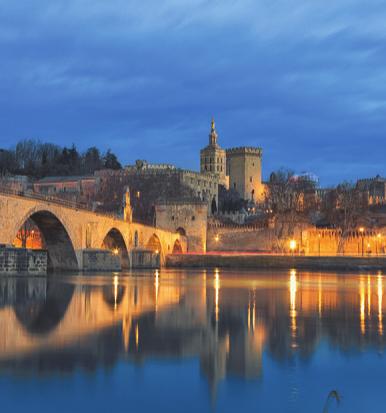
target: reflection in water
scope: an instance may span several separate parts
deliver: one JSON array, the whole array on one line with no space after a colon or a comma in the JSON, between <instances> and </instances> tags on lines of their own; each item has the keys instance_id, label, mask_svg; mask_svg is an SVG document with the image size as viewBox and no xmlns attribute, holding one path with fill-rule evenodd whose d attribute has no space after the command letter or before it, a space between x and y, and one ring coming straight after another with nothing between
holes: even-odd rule
<instances>
[{"instance_id":1,"label":"reflection in water","mask_svg":"<svg viewBox=\"0 0 386 413\"><path fill-rule=\"evenodd\" d=\"M117 276L101 279L84 278L74 279L70 282L31 278L12 278L0 280L0 329L4 334L0 341L0 367L13 371L33 372L42 369L46 372L71 370L79 366L89 370L101 365L116 364L120 359L138 363L153 357L198 358L214 398L219 382L229 376L262 380L264 367L264 351L282 364L300 355L304 361L311 357L323 339L343 351L362 350L373 347L382 352L384 347L383 334L383 276L350 276L304 273L291 270L289 274L273 274L266 275L247 273L232 274L215 269L213 283L209 282L211 272L192 273L160 272L138 276Z\"/></svg>"},{"instance_id":2,"label":"reflection in water","mask_svg":"<svg viewBox=\"0 0 386 413\"><path fill-rule=\"evenodd\" d=\"M377 283L378 303L378 332L381 337L383 334L383 317L382 310L383 290L383 283L382 276L378 273L377 279Z\"/></svg>"}]
</instances>

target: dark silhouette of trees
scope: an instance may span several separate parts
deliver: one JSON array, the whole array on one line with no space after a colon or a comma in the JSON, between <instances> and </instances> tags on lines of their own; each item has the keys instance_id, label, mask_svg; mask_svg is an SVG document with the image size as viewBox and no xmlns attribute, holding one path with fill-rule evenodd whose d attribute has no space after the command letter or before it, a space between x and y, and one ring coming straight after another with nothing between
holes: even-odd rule
<instances>
[{"instance_id":1,"label":"dark silhouette of trees","mask_svg":"<svg viewBox=\"0 0 386 413\"><path fill-rule=\"evenodd\" d=\"M94 147L87 149L84 153L80 153L74 144L70 147L61 147L57 145L49 143L43 143L37 140L28 139L18 142L12 150L0 149L0 175L25 175L37 179L47 176L63 176L92 174L96 171L105 168L113 169L117 170L122 168L115 154L109 149L105 154L101 154L98 148Z\"/></svg>"},{"instance_id":2,"label":"dark silhouette of trees","mask_svg":"<svg viewBox=\"0 0 386 413\"><path fill-rule=\"evenodd\" d=\"M115 154L112 153L110 149L108 149L106 153L103 157L103 162L104 168L108 169L117 170L122 169L122 167Z\"/></svg>"}]
</instances>

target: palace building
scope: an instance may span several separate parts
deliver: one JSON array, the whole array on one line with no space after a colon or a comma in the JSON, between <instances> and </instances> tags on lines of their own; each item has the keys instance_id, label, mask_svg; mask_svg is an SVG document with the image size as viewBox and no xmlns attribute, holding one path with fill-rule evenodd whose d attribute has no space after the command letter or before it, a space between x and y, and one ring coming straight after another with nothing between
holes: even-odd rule
<instances>
[{"instance_id":1,"label":"palace building","mask_svg":"<svg viewBox=\"0 0 386 413\"><path fill-rule=\"evenodd\" d=\"M224 185L227 189L232 189L236 190L241 198L258 203L264 201L265 186L262 182L262 149L258 147L242 147L232 148L224 150L218 145L218 135L215 126L214 120L212 119L209 137L209 145L204 148L200 151L200 168L201 174L213 174L217 176L218 180L218 184Z\"/></svg>"}]
</instances>

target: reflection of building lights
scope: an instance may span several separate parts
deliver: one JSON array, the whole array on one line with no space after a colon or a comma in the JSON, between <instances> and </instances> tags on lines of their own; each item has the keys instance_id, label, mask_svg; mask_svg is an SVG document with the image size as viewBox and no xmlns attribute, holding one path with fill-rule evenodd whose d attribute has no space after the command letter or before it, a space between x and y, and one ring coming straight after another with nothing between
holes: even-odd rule
<instances>
[{"instance_id":1,"label":"reflection of building lights","mask_svg":"<svg viewBox=\"0 0 386 413\"><path fill-rule=\"evenodd\" d=\"M135 331L135 337L136 349L138 349L139 341L139 328L137 323Z\"/></svg>"},{"instance_id":2,"label":"reflection of building lights","mask_svg":"<svg viewBox=\"0 0 386 413\"><path fill-rule=\"evenodd\" d=\"M368 316L370 319L371 313L371 280L370 275L368 275L367 280L367 310Z\"/></svg>"},{"instance_id":3,"label":"reflection of building lights","mask_svg":"<svg viewBox=\"0 0 386 413\"><path fill-rule=\"evenodd\" d=\"M155 273L155 309L156 313L158 309L158 301L159 283L159 270L156 270Z\"/></svg>"},{"instance_id":4,"label":"reflection of building lights","mask_svg":"<svg viewBox=\"0 0 386 413\"><path fill-rule=\"evenodd\" d=\"M215 281L214 285L215 289L215 317L217 323L219 319L219 297L220 283L219 270L217 269L215 269Z\"/></svg>"},{"instance_id":5,"label":"reflection of building lights","mask_svg":"<svg viewBox=\"0 0 386 413\"><path fill-rule=\"evenodd\" d=\"M322 312L322 285L321 276L319 276L318 283L318 308L319 318L321 318Z\"/></svg>"},{"instance_id":6,"label":"reflection of building lights","mask_svg":"<svg viewBox=\"0 0 386 413\"><path fill-rule=\"evenodd\" d=\"M378 305L378 329L379 335L383 336L383 313L382 309L383 299L383 284L382 275L378 275L377 280L377 285Z\"/></svg>"},{"instance_id":7,"label":"reflection of building lights","mask_svg":"<svg viewBox=\"0 0 386 413\"><path fill-rule=\"evenodd\" d=\"M363 335L365 332L365 288L363 279L361 277L360 284L360 324L361 334Z\"/></svg>"},{"instance_id":8,"label":"reflection of building lights","mask_svg":"<svg viewBox=\"0 0 386 413\"><path fill-rule=\"evenodd\" d=\"M297 314L296 311L296 302L297 284L296 271L291 269L290 274L290 281L289 285L290 289L290 307L291 329L291 335L293 339L296 339L296 332L297 328L296 319ZM296 343L293 343L292 347L296 347Z\"/></svg>"},{"instance_id":9,"label":"reflection of building lights","mask_svg":"<svg viewBox=\"0 0 386 413\"><path fill-rule=\"evenodd\" d=\"M114 308L115 310L117 306L118 294L118 276L114 276L113 280L114 290Z\"/></svg>"}]
</instances>

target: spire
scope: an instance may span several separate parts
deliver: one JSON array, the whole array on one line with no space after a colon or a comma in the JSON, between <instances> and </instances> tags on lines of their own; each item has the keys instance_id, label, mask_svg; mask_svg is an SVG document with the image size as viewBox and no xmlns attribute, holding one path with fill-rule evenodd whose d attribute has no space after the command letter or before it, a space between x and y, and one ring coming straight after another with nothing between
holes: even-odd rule
<instances>
[{"instance_id":1,"label":"spire","mask_svg":"<svg viewBox=\"0 0 386 413\"><path fill-rule=\"evenodd\" d=\"M211 124L211 131L209 135L209 144L213 146L213 145L217 145L217 140L218 136L215 127L215 122L214 117L212 117Z\"/></svg>"}]
</instances>

